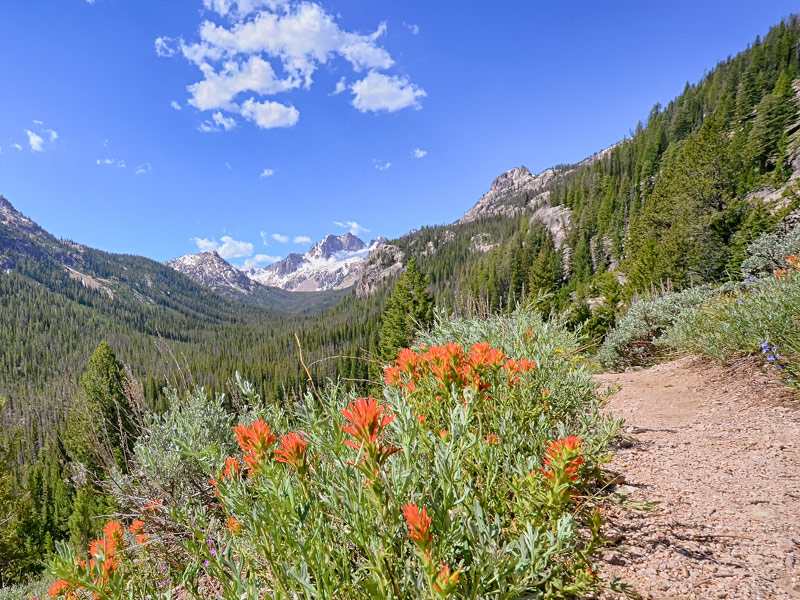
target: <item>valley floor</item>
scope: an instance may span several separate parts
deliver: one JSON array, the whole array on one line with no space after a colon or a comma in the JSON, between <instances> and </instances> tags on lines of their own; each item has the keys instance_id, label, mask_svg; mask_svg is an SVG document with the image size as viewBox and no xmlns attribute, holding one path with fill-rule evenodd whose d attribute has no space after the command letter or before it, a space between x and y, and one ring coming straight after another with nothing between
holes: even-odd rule
<instances>
[{"instance_id":1,"label":"valley floor","mask_svg":"<svg viewBox=\"0 0 800 600\"><path fill-rule=\"evenodd\" d=\"M625 478L614 490L625 502L607 506L607 536L616 544L604 552L600 563L605 579L615 573L647 599L800 599L800 406L793 391L769 381L761 372L745 366L733 369L690 356L637 372L601 375L596 378L605 385L620 384L621 390L609 400L607 411L626 419L624 447L618 449L609 469Z\"/></svg>"}]
</instances>

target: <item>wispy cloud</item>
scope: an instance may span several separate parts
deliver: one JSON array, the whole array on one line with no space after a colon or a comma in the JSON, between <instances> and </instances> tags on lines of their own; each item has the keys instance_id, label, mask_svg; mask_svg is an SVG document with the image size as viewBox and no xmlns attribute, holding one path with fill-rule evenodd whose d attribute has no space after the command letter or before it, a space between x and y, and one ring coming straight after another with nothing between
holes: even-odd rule
<instances>
[{"instance_id":1,"label":"wispy cloud","mask_svg":"<svg viewBox=\"0 0 800 600\"><path fill-rule=\"evenodd\" d=\"M182 110L182 106L176 101L175 100L171 101L170 105L174 110L178 111Z\"/></svg>"},{"instance_id":2,"label":"wispy cloud","mask_svg":"<svg viewBox=\"0 0 800 600\"><path fill-rule=\"evenodd\" d=\"M137 175L143 175L148 173L152 171L152 167L149 163L145 163L141 165L140 165L136 168L135 173Z\"/></svg>"},{"instance_id":3,"label":"wispy cloud","mask_svg":"<svg viewBox=\"0 0 800 600\"><path fill-rule=\"evenodd\" d=\"M354 221L344 221L346 222L333 221L334 225L347 229L354 235L358 236L362 233L370 232L370 230L360 225Z\"/></svg>"},{"instance_id":4,"label":"wispy cloud","mask_svg":"<svg viewBox=\"0 0 800 600\"><path fill-rule=\"evenodd\" d=\"M418 25L414 24L410 24L404 23L403 24L412 34L413 35L418 35L420 30Z\"/></svg>"},{"instance_id":5,"label":"wispy cloud","mask_svg":"<svg viewBox=\"0 0 800 600\"><path fill-rule=\"evenodd\" d=\"M260 231L260 236L262 240L264 246L268 246L268 234L264 231Z\"/></svg>"},{"instance_id":6,"label":"wispy cloud","mask_svg":"<svg viewBox=\"0 0 800 600\"><path fill-rule=\"evenodd\" d=\"M292 241L296 244L305 243L309 243L312 241L310 237L300 235L302 236L295 236Z\"/></svg>"},{"instance_id":7,"label":"wispy cloud","mask_svg":"<svg viewBox=\"0 0 800 600\"><path fill-rule=\"evenodd\" d=\"M103 159L97 159L96 162L97 165L102 165L113 166L119 168L126 168L126 163L123 159L109 158Z\"/></svg>"},{"instance_id":8,"label":"wispy cloud","mask_svg":"<svg viewBox=\"0 0 800 600\"><path fill-rule=\"evenodd\" d=\"M337 82L334 91L328 95L334 96L339 94L343 92L347 89L346 77L341 77Z\"/></svg>"},{"instance_id":9,"label":"wispy cloud","mask_svg":"<svg viewBox=\"0 0 800 600\"><path fill-rule=\"evenodd\" d=\"M280 243L287 243L289 240L289 236L284 235L276 233L273 233L270 237L274 240Z\"/></svg>"},{"instance_id":10,"label":"wispy cloud","mask_svg":"<svg viewBox=\"0 0 800 600\"><path fill-rule=\"evenodd\" d=\"M155 51L159 57L173 57L178 49L173 45L174 41L171 37L161 36L154 41Z\"/></svg>"},{"instance_id":11,"label":"wispy cloud","mask_svg":"<svg viewBox=\"0 0 800 600\"><path fill-rule=\"evenodd\" d=\"M32 151L39 152L43 152L43 147L44 139L40 136L32 131L26 129L25 132L28 138L29 145Z\"/></svg>"},{"instance_id":12,"label":"wispy cloud","mask_svg":"<svg viewBox=\"0 0 800 600\"><path fill-rule=\"evenodd\" d=\"M376 159L372 160L373 165L377 170L382 171L388 170L392 166L392 162L383 161Z\"/></svg>"},{"instance_id":13,"label":"wispy cloud","mask_svg":"<svg viewBox=\"0 0 800 600\"><path fill-rule=\"evenodd\" d=\"M21 150L20 151L24 148L18 143L12 143L11 146L17 150Z\"/></svg>"},{"instance_id":14,"label":"wispy cloud","mask_svg":"<svg viewBox=\"0 0 800 600\"><path fill-rule=\"evenodd\" d=\"M412 152L412 156L415 158L420 159L426 156L428 152L419 148L415 148Z\"/></svg>"},{"instance_id":15,"label":"wispy cloud","mask_svg":"<svg viewBox=\"0 0 800 600\"><path fill-rule=\"evenodd\" d=\"M273 169L269 168L264 168L260 175L259 176L260 179L265 179L274 176L275 172Z\"/></svg>"}]
</instances>

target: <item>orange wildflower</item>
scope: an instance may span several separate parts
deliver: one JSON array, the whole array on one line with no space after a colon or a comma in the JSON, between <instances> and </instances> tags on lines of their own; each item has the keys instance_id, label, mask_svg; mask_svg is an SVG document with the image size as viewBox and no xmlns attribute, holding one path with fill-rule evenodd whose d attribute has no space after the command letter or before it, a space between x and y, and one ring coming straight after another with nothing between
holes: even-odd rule
<instances>
[{"instance_id":1,"label":"orange wildflower","mask_svg":"<svg viewBox=\"0 0 800 600\"><path fill-rule=\"evenodd\" d=\"M269 455L269 450L276 440L276 436L271 430L269 425L261 419L248 425L240 425L234 428L236 438L242 450L244 460L252 470L257 471L260 466Z\"/></svg>"},{"instance_id":2,"label":"orange wildflower","mask_svg":"<svg viewBox=\"0 0 800 600\"><path fill-rule=\"evenodd\" d=\"M486 445L494 445L499 444L499 438L494 434L489 434L485 437L485 441Z\"/></svg>"},{"instance_id":3,"label":"orange wildflower","mask_svg":"<svg viewBox=\"0 0 800 600\"><path fill-rule=\"evenodd\" d=\"M448 564L444 563L441 563L435 579L434 586L435 591L444 594L448 594L452 592L458 583L458 571L452 572Z\"/></svg>"},{"instance_id":4,"label":"orange wildflower","mask_svg":"<svg viewBox=\"0 0 800 600\"><path fill-rule=\"evenodd\" d=\"M428 551L433 540L433 536L430 532L431 519L427 514L425 507L420 510L416 504L409 504L403 507L403 512L409 532L408 536L416 544L420 551L424 553Z\"/></svg>"},{"instance_id":5,"label":"orange wildflower","mask_svg":"<svg viewBox=\"0 0 800 600\"><path fill-rule=\"evenodd\" d=\"M229 515L226 525L229 530L235 535L239 534L241 532L242 526L235 517Z\"/></svg>"},{"instance_id":6,"label":"orange wildflower","mask_svg":"<svg viewBox=\"0 0 800 600\"><path fill-rule=\"evenodd\" d=\"M275 452L277 461L287 464L295 468L299 475L304 476L308 471L309 466L306 453L307 442L302 438L302 433L290 433L282 436L279 441L279 447Z\"/></svg>"},{"instance_id":7,"label":"orange wildflower","mask_svg":"<svg viewBox=\"0 0 800 600\"><path fill-rule=\"evenodd\" d=\"M136 535L135 540L136 544L143 544L147 542L148 538L148 534L143 533L141 534Z\"/></svg>"},{"instance_id":8,"label":"orange wildflower","mask_svg":"<svg viewBox=\"0 0 800 600\"><path fill-rule=\"evenodd\" d=\"M565 461L564 471L568 476L568 481L573 481L577 479L577 470L584 463L584 458L580 454L582 439L574 436L568 436L568 437L550 442L546 450L546 455L543 461L544 465L541 469L542 474L549 479L554 480L556 467Z\"/></svg>"},{"instance_id":9,"label":"orange wildflower","mask_svg":"<svg viewBox=\"0 0 800 600\"><path fill-rule=\"evenodd\" d=\"M132 522L129 528L129 532L133 534L139 534L143 531L145 524L143 521L137 519Z\"/></svg>"},{"instance_id":10,"label":"orange wildflower","mask_svg":"<svg viewBox=\"0 0 800 600\"><path fill-rule=\"evenodd\" d=\"M356 449L360 449L362 445L372 445L377 443L378 438L386 426L394 420L394 415L392 414L371 398L360 398L350 403L347 409L342 409L341 412L350 424L342 427L342 430L354 437L356 441L348 440L344 444Z\"/></svg>"},{"instance_id":11,"label":"orange wildflower","mask_svg":"<svg viewBox=\"0 0 800 600\"><path fill-rule=\"evenodd\" d=\"M64 595L68 598L72 598L72 592L76 589L73 583L63 579L59 579L51 585L47 593L49 596L56 597Z\"/></svg>"}]
</instances>

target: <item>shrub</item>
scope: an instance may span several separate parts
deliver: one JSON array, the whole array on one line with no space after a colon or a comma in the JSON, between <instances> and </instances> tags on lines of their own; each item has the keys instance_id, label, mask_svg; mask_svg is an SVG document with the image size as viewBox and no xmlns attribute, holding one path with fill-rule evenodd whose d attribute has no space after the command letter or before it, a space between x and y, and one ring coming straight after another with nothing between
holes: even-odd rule
<instances>
[{"instance_id":1,"label":"shrub","mask_svg":"<svg viewBox=\"0 0 800 600\"><path fill-rule=\"evenodd\" d=\"M787 256L800 254L800 226L785 232L777 231L763 234L752 244L747 249L748 258L743 261L741 268L743 275L758 277L766 275L772 275L776 270L788 268Z\"/></svg>"},{"instance_id":2,"label":"shrub","mask_svg":"<svg viewBox=\"0 0 800 600\"><path fill-rule=\"evenodd\" d=\"M718 287L706 285L647 299L642 299L634 302L616 328L607 335L601 348L597 355L597 360L603 368L616 370L631 366L650 366L664 349L658 345L659 338L685 311L702 306L714 297L731 293L741 286L741 284L729 283Z\"/></svg>"},{"instance_id":3,"label":"shrub","mask_svg":"<svg viewBox=\"0 0 800 600\"><path fill-rule=\"evenodd\" d=\"M678 351L699 353L725 361L736 355L750 354L763 355L766 363L774 366L796 381L800 351L797 341L800 337L800 276L798 260L790 256L789 265L794 260L795 267L780 272L776 275L754 280L736 294L717 297L705 305L685 311L663 335L662 343L667 347Z\"/></svg>"},{"instance_id":4,"label":"shrub","mask_svg":"<svg viewBox=\"0 0 800 600\"><path fill-rule=\"evenodd\" d=\"M318 397L310 395L287 411L273 405L250 410L227 435L239 448L208 472L200 496L211 493L215 502L153 503L142 517L142 529L151 536L142 545L125 533L116 543L110 561L98 553L119 528L110 525L104 544L93 545L94 573L63 545L52 571L65 581L53 596L81 587L101 598L154 595L179 585L198 597L269 598L562 598L586 595L599 587L590 558L600 543L600 519L591 502L594 482L618 423L600 416L597 386L578 356L575 335L531 312L521 311L511 316L486 320L443 320L414 347L402 350L393 366L387 367L383 398L358 398L333 383ZM146 553L159 546L181 555L161 573ZM187 458L206 454L175 441ZM167 514L173 526L148 530Z\"/></svg>"}]
</instances>

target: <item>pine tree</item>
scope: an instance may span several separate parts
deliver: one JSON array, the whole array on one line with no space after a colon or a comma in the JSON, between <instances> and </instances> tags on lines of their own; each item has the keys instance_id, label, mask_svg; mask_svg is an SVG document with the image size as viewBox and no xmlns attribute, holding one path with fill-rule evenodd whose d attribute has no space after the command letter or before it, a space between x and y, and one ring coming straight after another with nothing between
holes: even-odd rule
<instances>
[{"instance_id":1,"label":"pine tree","mask_svg":"<svg viewBox=\"0 0 800 600\"><path fill-rule=\"evenodd\" d=\"M416 330L428 327L433 322L433 300L428 288L430 284L428 278L420 272L416 264L416 260L412 258L409 262L403 275L399 278L394 291L387 304L382 320L379 348L380 359L389 362L394 358L398 350L411 344Z\"/></svg>"}]
</instances>

